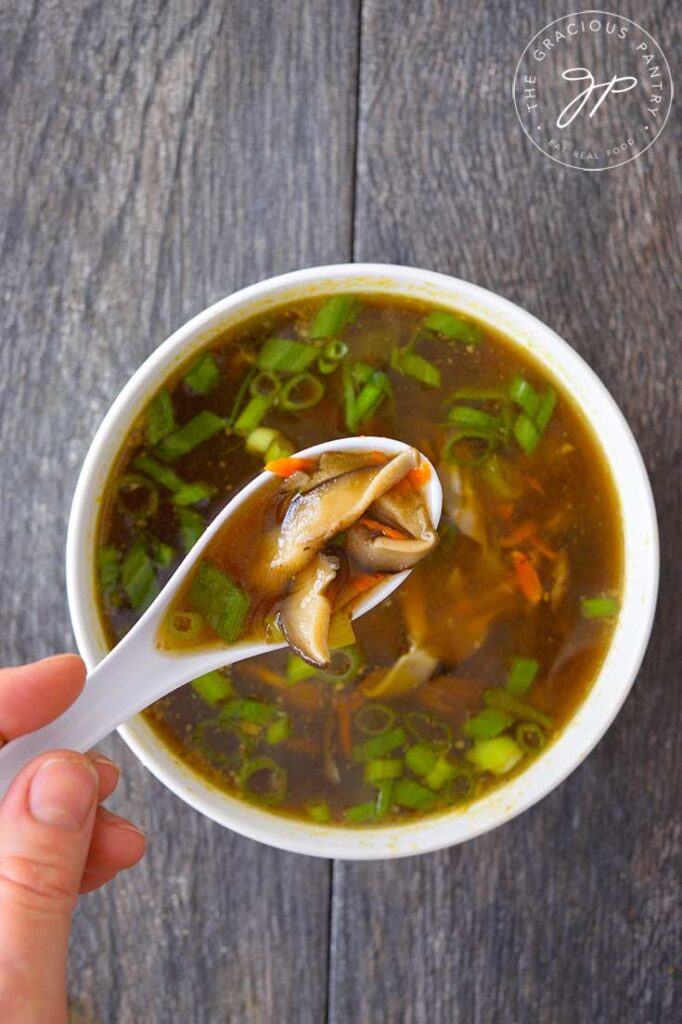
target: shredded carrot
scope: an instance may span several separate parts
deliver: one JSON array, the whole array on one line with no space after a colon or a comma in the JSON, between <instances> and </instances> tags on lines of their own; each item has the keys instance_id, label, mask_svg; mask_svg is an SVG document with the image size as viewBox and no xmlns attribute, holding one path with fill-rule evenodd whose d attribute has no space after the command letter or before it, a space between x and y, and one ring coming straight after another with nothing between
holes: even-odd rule
<instances>
[{"instance_id":1,"label":"shredded carrot","mask_svg":"<svg viewBox=\"0 0 682 1024\"><path fill-rule=\"evenodd\" d=\"M349 757L351 754L352 745L351 730L351 714L349 704L347 698L340 698L337 703L337 710L339 722L339 737L342 749L345 755Z\"/></svg>"},{"instance_id":2,"label":"shredded carrot","mask_svg":"<svg viewBox=\"0 0 682 1024\"><path fill-rule=\"evenodd\" d=\"M523 478L530 487L538 493L545 496L546 492L538 480L534 477L527 474Z\"/></svg>"},{"instance_id":3,"label":"shredded carrot","mask_svg":"<svg viewBox=\"0 0 682 1024\"><path fill-rule=\"evenodd\" d=\"M514 510L514 503L505 503L497 506L497 513L499 518L503 520L507 520L511 518L513 514Z\"/></svg>"},{"instance_id":4,"label":"shredded carrot","mask_svg":"<svg viewBox=\"0 0 682 1024\"><path fill-rule=\"evenodd\" d=\"M412 488L406 476L396 483L387 493L402 496L408 495L412 493Z\"/></svg>"},{"instance_id":5,"label":"shredded carrot","mask_svg":"<svg viewBox=\"0 0 682 1024\"><path fill-rule=\"evenodd\" d=\"M267 684L279 687L287 687L290 685L287 679L270 669L266 667L250 661L245 667L246 671L251 675L256 677Z\"/></svg>"},{"instance_id":6,"label":"shredded carrot","mask_svg":"<svg viewBox=\"0 0 682 1024\"><path fill-rule=\"evenodd\" d=\"M521 524L511 533L500 539L500 545L502 548L513 547L532 537L537 532L537 526L534 522L527 520Z\"/></svg>"},{"instance_id":7,"label":"shredded carrot","mask_svg":"<svg viewBox=\"0 0 682 1024\"><path fill-rule=\"evenodd\" d=\"M382 574L360 574L352 579L348 585L345 596L347 600L359 594L364 592L374 586L383 578Z\"/></svg>"},{"instance_id":8,"label":"shredded carrot","mask_svg":"<svg viewBox=\"0 0 682 1024\"><path fill-rule=\"evenodd\" d=\"M346 698L350 711L354 712L358 710L360 706L364 703L365 695L359 687L355 689Z\"/></svg>"},{"instance_id":9,"label":"shredded carrot","mask_svg":"<svg viewBox=\"0 0 682 1024\"><path fill-rule=\"evenodd\" d=\"M406 539L405 533L390 526L368 517L364 517L359 521L369 529L376 531L391 539L402 540Z\"/></svg>"},{"instance_id":10,"label":"shredded carrot","mask_svg":"<svg viewBox=\"0 0 682 1024\"><path fill-rule=\"evenodd\" d=\"M536 571L531 561L526 555L519 551L513 551L511 555L515 570L517 582L523 594L530 603L537 604L542 599L543 593L543 587Z\"/></svg>"},{"instance_id":11,"label":"shredded carrot","mask_svg":"<svg viewBox=\"0 0 682 1024\"><path fill-rule=\"evenodd\" d=\"M557 559L558 553L547 545L536 536L530 539L530 542L535 549L540 552L543 556L552 561Z\"/></svg>"},{"instance_id":12,"label":"shredded carrot","mask_svg":"<svg viewBox=\"0 0 682 1024\"><path fill-rule=\"evenodd\" d=\"M429 465L424 463L408 472L406 479L412 487L417 490L421 489L429 481L431 474Z\"/></svg>"},{"instance_id":13,"label":"shredded carrot","mask_svg":"<svg viewBox=\"0 0 682 1024\"><path fill-rule=\"evenodd\" d=\"M379 451L373 451L368 453L368 457L377 464L385 463L387 460L387 456L383 453Z\"/></svg>"},{"instance_id":14,"label":"shredded carrot","mask_svg":"<svg viewBox=\"0 0 682 1024\"><path fill-rule=\"evenodd\" d=\"M277 475L285 478L291 476L294 472L302 471L306 472L313 468L315 462L310 459L291 457L271 460L265 466L265 470Z\"/></svg>"}]
</instances>

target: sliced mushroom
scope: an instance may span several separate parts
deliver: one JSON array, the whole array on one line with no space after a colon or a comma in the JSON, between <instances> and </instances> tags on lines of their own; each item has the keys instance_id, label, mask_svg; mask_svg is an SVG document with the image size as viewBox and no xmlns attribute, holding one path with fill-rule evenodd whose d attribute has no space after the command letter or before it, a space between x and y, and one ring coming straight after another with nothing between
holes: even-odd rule
<instances>
[{"instance_id":1,"label":"sliced mushroom","mask_svg":"<svg viewBox=\"0 0 682 1024\"><path fill-rule=\"evenodd\" d=\"M323 546L328 539L347 528L365 513L368 507L417 465L418 453L412 449L397 455L382 465L366 466L343 473L319 484L305 493L299 494L292 499L280 528L277 544L277 554L271 565L276 571L290 575L299 571Z\"/></svg>"},{"instance_id":2,"label":"sliced mushroom","mask_svg":"<svg viewBox=\"0 0 682 1024\"><path fill-rule=\"evenodd\" d=\"M370 507L368 516L375 520L376 525L360 522L351 527L348 534L347 550L356 563L366 571L395 573L412 567L436 546L438 538L432 526L424 500L419 492L411 490L401 493L393 490L383 495ZM383 527L382 521L389 521Z\"/></svg>"},{"instance_id":3,"label":"sliced mushroom","mask_svg":"<svg viewBox=\"0 0 682 1024\"><path fill-rule=\"evenodd\" d=\"M321 667L327 666L330 659L328 638L331 615L331 604L325 593L335 578L340 566L339 560L320 553L293 579L291 591L283 601L279 613L279 622L289 644L304 660Z\"/></svg>"},{"instance_id":4,"label":"sliced mushroom","mask_svg":"<svg viewBox=\"0 0 682 1024\"><path fill-rule=\"evenodd\" d=\"M391 698L405 695L425 683L431 677L440 661L420 646L414 644L411 648L395 662L379 680L368 687L363 687L366 696L373 698Z\"/></svg>"},{"instance_id":5,"label":"sliced mushroom","mask_svg":"<svg viewBox=\"0 0 682 1024\"><path fill-rule=\"evenodd\" d=\"M558 553L553 570L552 584L550 592L550 601L552 608L556 610L563 600L567 591L570 573L570 569L568 552L566 548L562 548Z\"/></svg>"},{"instance_id":6,"label":"sliced mushroom","mask_svg":"<svg viewBox=\"0 0 682 1024\"><path fill-rule=\"evenodd\" d=\"M441 468L441 478L443 485L444 504L448 515L461 532L486 549L488 544L483 507L479 497L471 482L471 478L464 468L452 465Z\"/></svg>"},{"instance_id":7,"label":"sliced mushroom","mask_svg":"<svg viewBox=\"0 0 682 1024\"><path fill-rule=\"evenodd\" d=\"M396 573L413 567L434 547L437 539L435 533L432 541L410 537L396 538L385 534L364 524L356 523L348 532L346 549L356 564L366 572Z\"/></svg>"}]
</instances>

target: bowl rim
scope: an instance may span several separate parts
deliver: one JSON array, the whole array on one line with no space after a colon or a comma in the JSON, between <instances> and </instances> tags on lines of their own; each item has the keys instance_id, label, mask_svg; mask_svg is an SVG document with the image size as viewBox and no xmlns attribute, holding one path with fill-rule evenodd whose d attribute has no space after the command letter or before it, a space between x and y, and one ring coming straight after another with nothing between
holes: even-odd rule
<instances>
[{"instance_id":1,"label":"bowl rim","mask_svg":"<svg viewBox=\"0 0 682 1024\"><path fill-rule=\"evenodd\" d=\"M144 765L179 798L215 822L252 839L283 850L321 857L355 860L387 859L431 852L475 838L521 814L558 786L585 758L608 729L630 691L646 649L655 614L659 571L658 529L652 492L640 450L617 404L596 374L576 351L553 330L523 308L480 286L437 272L397 265L364 263L312 267L269 278L228 295L192 317L154 349L117 395L97 430L85 458L74 493L69 520L66 549L67 597L77 644L90 670L106 652L94 597L94 537L102 488L128 429L152 393L173 370L205 347L228 326L293 298L345 291L408 295L460 310L498 328L571 391L571 384L582 391L572 399L591 422L595 440L610 471L620 504L624 550L624 577L621 610L609 650L588 693L562 731L537 761L471 806L399 825L350 828L322 826L271 813L222 792L194 773L163 745L140 716L121 726L117 732Z\"/></svg>"}]
</instances>

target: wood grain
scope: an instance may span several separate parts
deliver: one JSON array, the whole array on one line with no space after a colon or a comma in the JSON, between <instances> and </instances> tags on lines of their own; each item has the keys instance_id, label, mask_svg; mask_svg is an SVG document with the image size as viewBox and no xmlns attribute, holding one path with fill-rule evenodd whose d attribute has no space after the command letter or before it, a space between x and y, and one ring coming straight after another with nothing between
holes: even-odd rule
<instances>
[{"instance_id":1,"label":"wood grain","mask_svg":"<svg viewBox=\"0 0 682 1024\"><path fill-rule=\"evenodd\" d=\"M421 265L475 281L518 302L559 331L592 365L620 403L642 448L655 492L662 533L663 571L658 618L646 661L622 714L588 761L540 805L508 825L461 848L402 862L334 866L330 1020L335 1024L603 1024L668 1024L681 1018L674 1004L680 953L680 689L681 435L679 322L682 314L678 118L648 153L630 165L597 175L559 167L532 147L517 122L510 94L515 64L528 39L555 15L537 3L364 2L363 7L354 258ZM680 13L666 3L618 4L618 11L642 22L672 56L679 39Z\"/></svg>"},{"instance_id":2,"label":"wood grain","mask_svg":"<svg viewBox=\"0 0 682 1024\"><path fill-rule=\"evenodd\" d=\"M0 566L1 664L17 663L73 646L66 608L62 565L67 514L76 475L95 428L121 386L149 352L173 329L207 304L249 282L300 266L347 260L350 253L358 18L353 0L265 5L217 0L170 2L5 2L0 13L2 173L2 343L0 354L3 558ZM150 852L141 867L80 904L72 949L71 992L73 1022L113 1024L322 1021L326 1008L329 865L265 849L213 826L165 791L115 739L104 748L124 764L125 781L112 806L133 816L150 834Z\"/></svg>"}]
</instances>

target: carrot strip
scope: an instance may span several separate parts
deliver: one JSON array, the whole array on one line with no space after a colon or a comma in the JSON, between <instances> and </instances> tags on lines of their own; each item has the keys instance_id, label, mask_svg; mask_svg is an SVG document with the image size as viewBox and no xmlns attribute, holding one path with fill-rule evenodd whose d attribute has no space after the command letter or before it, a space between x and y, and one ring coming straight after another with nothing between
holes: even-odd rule
<instances>
[{"instance_id":1,"label":"carrot strip","mask_svg":"<svg viewBox=\"0 0 682 1024\"><path fill-rule=\"evenodd\" d=\"M532 563L525 554L519 551L513 551L511 555L515 570L517 580L519 587L523 594L530 603L535 604L539 603L543 596L543 587L536 571Z\"/></svg>"},{"instance_id":2,"label":"carrot strip","mask_svg":"<svg viewBox=\"0 0 682 1024\"><path fill-rule=\"evenodd\" d=\"M356 688L353 692L349 694L346 699L350 711L354 712L358 710L360 706L364 703L365 695L360 688Z\"/></svg>"},{"instance_id":3,"label":"carrot strip","mask_svg":"<svg viewBox=\"0 0 682 1024\"><path fill-rule=\"evenodd\" d=\"M499 539L501 548L514 547L533 536L537 530L537 525L533 522L529 520L521 524L511 533Z\"/></svg>"},{"instance_id":4,"label":"carrot strip","mask_svg":"<svg viewBox=\"0 0 682 1024\"><path fill-rule=\"evenodd\" d=\"M385 463L388 460L386 455L379 451L373 451L368 453L368 457L377 464Z\"/></svg>"},{"instance_id":5,"label":"carrot strip","mask_svg":"<svg viewBox=\"0 0 682 1024\"><path fill-rule=\"evenodd\" d=\"M249 675L254 676L269 685L285 688L291 686L287 679L265 666L250 662L245 665L245 669Z\"/></svg>"},{"instance_id":6,"label":"carrot strip","mask_svg":"<svg viewBox=\"0 0 682 1024\"><path fill-rule=\"evenodd\" d=\"M505 503L497 506L497 513L499 518L503 520L507 520L511 518L513 514L514 510L514 503Z\"/></svg>"},{"instance_id":7,"label":"carrot strip","mask_svg":"<svg viewBox=\"0 0 682 1024\"><path fill-rule=\"evenodd\" d=\"M530 540L531 545L545 557L550 560L556 560L558 557L558 553L547 545L537 537L532 537Z\"/></svg>"},{"instance_id":8,"label":"carrot strip","mask_svg":"<svg viewBox=\"0 0 682 1024\"><path fill-rule=\"evenodd\" d=\"M534 477L526 474L523 478L529 486L533 489L538 493L544 496L547 494L544 489L538 480Z\"/></svg>"},{"instance_id":9,"label":"carrot strip","mask_svg":"<svg viewBox=\"0 0 682 1024\"><path fill-rule=\"evenodd\" d=\"M369 529L379 532L383 535L392 539L401 540L407 539L407 535L401 531L390 526L368 517L364 517L359 521Z\"/></svg>"},{"instance_id":10,"label":"carrot strip","mask_svg":"<svg viewBox=\"0 0 682 1024\"><path fill-rule=\"evenodd\" d=\"M425 463L409 471L405 478L415 490L420 490L429 481L431 474L429 465Z\"/></svg>"},{"instance_id":11,"label":"carrot strip","mask_svg":"<svg viewBox=\"0 0 682 1024\"><path fill-rule=\"evenodd\" d=\"M313 468L315 464L313 460L302 458L288 457L270 461L265 466L265 470L277 475L285 478L291 476L294 472L302 471L306 472Z\"/></svg>"},{"instance_id":12,"label":"carrot strip","mask_svg":"<svg viewBox=\"0 0 682 1024\"><path fill-rule=\"evenodd\" d=\"M346 600L351 596L355 596L366 591L376 585L383 578L383 574L360 574L352 579L348 585L345 595Z\"/></svg>"},{"instance_id":13,"label":"carrot strip","mask_svg":"<svg viewBox=\"0 0 682 1024\"><path fill-rule=\"evenodd\" d=\"M284 742L285 747L298 753L317 755L321 753L321 748L319 743L308 737L290 737Z\"/></svg>"}]
</instances>

